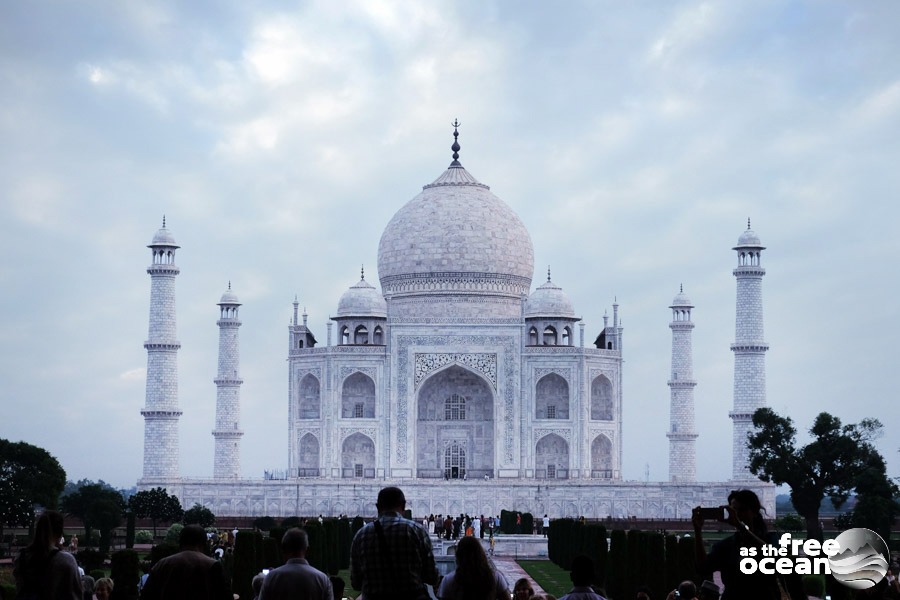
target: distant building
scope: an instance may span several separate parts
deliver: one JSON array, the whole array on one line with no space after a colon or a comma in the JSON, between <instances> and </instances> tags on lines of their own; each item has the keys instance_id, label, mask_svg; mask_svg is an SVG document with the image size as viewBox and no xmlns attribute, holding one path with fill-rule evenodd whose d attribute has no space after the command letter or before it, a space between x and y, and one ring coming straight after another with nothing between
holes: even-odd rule
<instances>
[{"instance_id":1,"label":"distant building","mask_svg":"<svg viewBox=\"0 0 900 600\"><path fill-rule=\"evenodd\" d=\"M299 321L297 300L289 330L287 423L289 434L286 471L275 478L240 478L238 299L230 286L219 302L220 348L213 479L182 478L178 470L177 424L178 417L175 323L175 241L164 224L152 241L151 308L148 360L143 488L163 484L186 504L201 503L220 515L373 514L376 491L388 482L403 486L415 514L496 514L502 508L555 516L604 516L689 517L692 506L721 504L734 483L697 483L690 346L690 302L681 292L673 303L673 371L671 380L670 483L638 483L622 481L622 377L623 331L615 302L612 317L585 345L585 327L565 292L550 277L531 292L534 264L531 237L516 213L460 165L456 139L451 166L396 213L384 230L378 249L378 289L364 275L341 296L322 345L307 325L305 310ZM758 304L761 335L761 298L738 279L738 347L742 342L743 296ZM745 480L759 492L774 515L774 487ZM735 440L745 407L759 399L739 402L736 379Z\"/></svg>"}]
</instances>

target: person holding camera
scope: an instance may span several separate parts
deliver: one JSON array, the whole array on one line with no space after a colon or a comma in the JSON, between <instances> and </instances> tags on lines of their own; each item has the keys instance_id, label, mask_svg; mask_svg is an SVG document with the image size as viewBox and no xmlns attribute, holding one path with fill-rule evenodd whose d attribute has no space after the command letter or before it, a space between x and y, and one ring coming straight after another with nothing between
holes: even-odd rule
<instances>
[{"instance_id":1,"label":"person holding camera","mask_svg":"<svg viewBox=\"0 0 900 600\"><path fill-rule=\"evenodd\" d=\"M802 588L802 581L799 588L793 578L782 578L775 574L765 574L758 570L750 575L740 571L741 549L755 548L755 555L760 556L762 547L770 542L769 535L762 513L762 505L757 495L751 490L733 490L728 497L728 505L715 508L694 508L692 512L692 522L695 534L695 555L698 572L706 579L712 579L712 573L719 571L725 588L720 600L780 600L788 595L793 600L807 600ZM733 526L736 530L734 534L714 544L707 555L702 536L703 524L708 518Z\"/></svg>"},{"instance_id":2,"label":"person holding camera","mask_svg":"<svg viewBox=\"0 0 900 600\"><path fill-rule=\"evenodd\" d=\"M680 583L678 587L670 592L669 593L666 600L697 600L697 588L694 582L689 580L685 580Z\"/></svg>"}]
</instances>

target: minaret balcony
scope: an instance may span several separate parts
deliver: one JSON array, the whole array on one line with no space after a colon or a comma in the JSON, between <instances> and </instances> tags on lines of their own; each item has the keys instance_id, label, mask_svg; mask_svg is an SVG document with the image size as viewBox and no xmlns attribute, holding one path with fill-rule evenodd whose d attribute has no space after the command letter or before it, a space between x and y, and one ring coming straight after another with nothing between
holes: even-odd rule
<instances>
[{"instance_id":1,"label":"minaret balcony","mask_svg":"<svg viewBox=\"0 0 900 600\"><path fill-rule=\"evenodd\" d=\"M148 417L160 419L171 419L180 417L183 413L179 410L149 410L145 409L141 411L141 416Z\"/></svg>"},{"instance_id":2,"label":"minaret balcony","mask_svg":"<svg viewBox=\"0 0 900 600\"><path fill-rule=\"evenodd\" d=\"M733 270L733 276L751 276L760 277L764 276L766 272L764 268L760 266L748 265L745 265L737 267Z\"/></svg>"},{"instance_id":3,"label":"minaret balcony","mask_svg":"<svg viewBox=\"0 0 900 600\"><path fill-rule=\"evenodd\" d=\"M146 341L144 344L144 348L148 350L175 351L179 350L181 346L179 342L156 342Z\"/></svg>"},{"instance_id":4,"label":"minaret balcony","mask_svg":"<svg viewBox=\"0 0 900 600\"><path fill-rule=\"evenodd\" d=\"M147 273L151 275L177 275L180 273L180 269L173 264L153 264L147 268Z\"/></svg>"},{"instance_id":5,"label":"minaret balcony","mask_svg":"<svg viewBox=\"0 0 900 600\"><path fill-rule=\"evenodd\" d=\"M213 430L212 433L213 436L218 439L238 439L244 435L244 431L225 429L227 430Z\"/></svg>"},{"instance_id":6,"label":"minaret balcony","mask_svg":"<svg viewBox=\"0 0 900 600\"><path fill-rule=\"evenodd\" d=\"M219 385L229 385L238 386L243 384L243 380L238 378L218 378L214 380L214 384Z\"/></svg>"},{"instance_id":7,"label":"minaret balcony","mask_svg":"<svg viewBox=\"0 0 900 600\"><path fill-rule=\"evenodd\" d=\"M692 441L698 438L699 434L695 433L685 432L678 432L676 433L670 432L666 434L666 437L673 441Z\"/></svg>"},{"instance_id":8,"label":"minaret balcony","mask_svg":"<svg viewBox=\"0 0 900 600\"><path fill-rule=\"evenodd\" d=\"M753 416L753 412L746 412L730 411L728 414L729 418L734 420L747 421L751 421Z\"/></svg>"},{"instance_id":9,"label":"minaret balcony","mask_svg":"<svg viewBox=\"0 0 900 600\"><path fill-rule=\"evenodd\" d=\"M736 343L731 345L730 348L732 351L749 352L765 352L770 348L767 344L763 342L759 343L739 344Z\"/></svg>"},{"instance_id":10,"label":"minaret balcony","mask_svg":"<svg viewBox=\"0 0 900 600\"><path fill-rule=\"evenodd\" d=\"M670 388L683 389L688 389L696 387L697 383L692 380L670 380L667 384Z\"/></svg>"}]
</instances>

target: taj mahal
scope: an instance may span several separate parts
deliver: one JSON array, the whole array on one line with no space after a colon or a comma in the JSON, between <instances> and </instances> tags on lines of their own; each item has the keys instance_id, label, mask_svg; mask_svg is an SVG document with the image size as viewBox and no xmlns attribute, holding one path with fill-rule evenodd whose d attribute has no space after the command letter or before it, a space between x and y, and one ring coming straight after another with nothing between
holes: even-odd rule
<instances>
[{"instance_id":1,"label":"taj mahal","mask_svg":"<svg viewBox=\"0 0 900 600\"><path fill-rule=\"evenodd\" d=\"M531 236L515 212L461 165L456 129L450 166L397 211L384 229L377 252L377 278L366 272L341 296L325 332L312 332L295 299L288 333L287 444L284 476L249 479L240 475L240 300L230 284L218 303L219 353L213 433L214 452L213 477L191 477L180 473L177 362L175 238L164 222L151 241L151 283L146 394L143 473L138 489L163 486L187 507L198 503L227 516L374 515L376 491L388 484L404 488L412 514L497 514L503 508L552 516L687 518L696 505L717 506L736 486L755 489L770 515L775 515L774 486L762 483L748 472L746 441L753 411L766 404L762 295L761 241L748 226L736 243L736 328L734 356L732 479L726 482L697 482L696 475L691 300L680 290L671 302L672 361L670 374L669 479L663 482L630 482L621 478L624 334L615 302L600 331L588 331L564 290L546 272L536 276Z\"/></svg>"}]
</instances>

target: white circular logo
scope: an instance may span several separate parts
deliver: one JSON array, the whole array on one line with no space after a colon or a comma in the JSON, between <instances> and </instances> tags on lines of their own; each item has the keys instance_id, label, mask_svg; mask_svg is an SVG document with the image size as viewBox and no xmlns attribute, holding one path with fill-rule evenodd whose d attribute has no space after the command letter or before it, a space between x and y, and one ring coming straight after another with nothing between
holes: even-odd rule
<instances>
[{"instance_id":1,"label":"white circular logo","mask_svg":"<svg viewBox=\"0 0 900 600\"><path fill-rule=\"evenodd\" d=\"M865 528L853 528L842 533L834 540L839 544L840 552L828 558L833 577L849 588L861 590L871 588L886 575L889 563L889 551L885 542L877 533Z\"/></svg>"}]
</instances>

